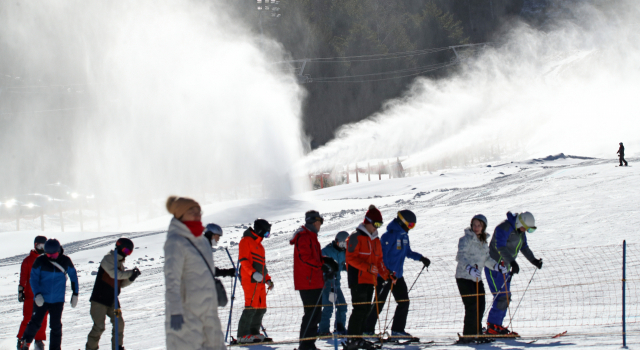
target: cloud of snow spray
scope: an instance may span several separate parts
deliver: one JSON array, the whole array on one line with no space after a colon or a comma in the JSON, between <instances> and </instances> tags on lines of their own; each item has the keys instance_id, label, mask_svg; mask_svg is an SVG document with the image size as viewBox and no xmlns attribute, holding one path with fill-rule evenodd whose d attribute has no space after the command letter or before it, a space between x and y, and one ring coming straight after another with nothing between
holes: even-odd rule
<instances>
[{"instance_id":1,"label":"cloud of snow spray","mask_svg":"<svg viewBox=\"0 0 640 350\"><path fill-rule=\"evenodd\" d=\"M10 130L22 130L14 144L3 144L3 151L23 159L21 169L6 169L1 176L15 178L27 176L30 182L26 187L53 181L43 169L68 165L71 185L112 198L164 198L171 193L201 196L237 188L246 193L249 184L254 185L253 191L261 195L259 185L271 196L287 195L296 187L288 171L302 155L300 116L303 93L292 76L275 71L270 62L282 60L283 52L277 44L253 36L224 14L227 3L184 0L140 1L77 1L58 2L24 1L6 3L0 7L0 40L5 58L12 57L13 68L20 67L24 76L43 78L43 85L81 83L77 90L84 90L83 111L69 112L72 116L46 131L37 128L46 119L26 116L14 120ZM46 135L58 132L71 139L72 153L52 151Z\"/></svg>"},{"instance_id":2,"label":"cloud of snow spray","mask_svg":"<svg viewBox=\"0 0 640 350\"><path fill-rule=\"evenodd\" d=\"M303 161L307 170L321 170L369 159L410 156L403 164L407 167L428 165L431 169L452 165L503 158L511 160L559 153L610 158L616 157L618 142L624 142L629 155L640 154L640 105L636 102L640 92L640 23L640 8L635 0L623 1L593 1L571 7L568 18L556 21L542 32L521 23L514 25L504 42L463 63L455 76L444 80L418 78L404 97L388 102L381 112L364 121L343 127L332 142L308 155Z\"/></svg>"}]
</instances>

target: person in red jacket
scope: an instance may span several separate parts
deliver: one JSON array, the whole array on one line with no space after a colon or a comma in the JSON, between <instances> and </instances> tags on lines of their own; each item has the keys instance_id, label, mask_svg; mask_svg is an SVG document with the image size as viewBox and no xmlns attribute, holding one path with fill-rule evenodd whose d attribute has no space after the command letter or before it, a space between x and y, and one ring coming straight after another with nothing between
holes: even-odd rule
<instances>
[{"instance_id":1,"label":"person in red jacket","mask_svg":"<svg viewBox=\"0 0 640 350\"><path fill-rule=\"evenodd\" d=\"M383 223L382 214L374 205L370 205L364 220L348 238L346 257L348 282L352 297L353 309L348 326L348 335L355 336L362 336L363 328L369 312L375 312L376 308L371 305L378 274L384 280L392 279L395 284L395 277L389 273L383 262L382 248L377 230ZM372 348L372 344L359 337L351 337L347 343L345 349Z\"/></svg>"},{"instance_id":2,"label":"person in red jacket","mask_svg":"<svg viewBox=\"0 0 640 350\"><path fill-rule=\"evenodd\" d=\"M321 319L321 301L324 285L324 281L323 272L329 272L330 268L323 261L320 244L318 240L318 233L324 221L318 212L314 210L306 211L305 218L305 225L300 227L294 234L293 238L290 240L290 244L294 246L294 282L295 290L299 291L302 302L304 306L304 314L302 320L300 331L300 339L308 339L300 341L298 350L317 350L315 344L318 325ZM337 269L337 263L335 265Z\"/></svg>"},{"instance_id":3,"label":"person in red jacket","mask_svg":"<svg viewBox=\"0 0 640 350\"><path fill-rule=\"evenodd\" d=\"M23 319L20 325L19 332L17 336L19 344L23 336L26 328L31 318L33 312L34 296L29 282L32 267L36 259L44 253L44 245L48 239L44 236L37 236L34 241L34 249L31 250L29 255L22 261L21 270L18 291L19 291L18 298L19 302L23 302ZM35 336L34 348L37 350L44 350L44 345L43 341L46 340L46 334L47 314L45 314L42 325Z\"/></svg>"},{"instance_id":4,"label":"person in red jacket","mask_svg":"<svg viewBox=\"0 0 640 350\"><path fill-rule=\"evenodd\" d=\"M266 292L265 283L270 291L274 286L266 266L265 250L262 244L263 239L269 237L271 228L271 224L263 219L256 219L254 223L253 228L249 227L244 233L239 245L239 260L240 268L239 275L245 298L245 307L240 318L237 333L237 339L238 343L252 343L265 341L269 341L260 331L262 320L266 312Z\"/></svg>"}]
</instances>

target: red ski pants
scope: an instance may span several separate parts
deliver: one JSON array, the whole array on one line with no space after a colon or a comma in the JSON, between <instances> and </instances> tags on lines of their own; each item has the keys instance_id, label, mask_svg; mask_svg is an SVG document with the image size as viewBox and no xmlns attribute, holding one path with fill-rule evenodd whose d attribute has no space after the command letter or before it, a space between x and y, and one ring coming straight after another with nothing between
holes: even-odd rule
<instances>
[{"instance_id":1,"label":"red ski pants","mask_svg":"<svg viewBox=\"0 0 640 350\"><path fill-rule=\"evenodd\" d=\"M264 283L243 283L242 285L244 293L245 301L245 307L263 308L267 308L266 301L266 288Z\"/></svg>"},{"instance_id":2,"label":"red ski pants","mask_svg":"<svg viewBox=\"0 0 640 350\"><path fill-rule=\"evenodd\" d=\"M30 320L33 313L33 309L34 301L33 299L25 299L23 304L23 319L20 325L19 332L17 336L18 339L22 339L25 330ZM47 319L48 311L44 317L42 325L36 334L34 339L37 340L42 340L42 341L46 340L46 331Z\"/></svg>"}]
</instances>

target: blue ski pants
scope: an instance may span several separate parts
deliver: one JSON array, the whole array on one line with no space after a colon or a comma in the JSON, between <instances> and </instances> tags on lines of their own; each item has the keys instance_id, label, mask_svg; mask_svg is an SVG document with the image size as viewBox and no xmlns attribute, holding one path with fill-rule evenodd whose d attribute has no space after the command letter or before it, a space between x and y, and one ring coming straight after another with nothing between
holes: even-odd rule
<instances>
[{"instance_id":1,"label":"blue ski pants","mask_svg":"<svg viewBox=\"0 0 640 350\"><path fill-rule=\"evenodd\" d=\"M494 297L492 305L488 315L487 322L498 325L502 325L508 309L510 299L511 299L510 285L511 277L509 273L506 274L507 282L505 285L505 275L504 275L498 271L491 270L485 267L485 273L489 288ZM509 293L505 293L508 289Z\"/></svg>"},{"instance_id":2,"label":"blue ski pants","mask_svg":"<svg viewBox=\"0 0 640 350\"><path fill-rule=\"evenodd\" d=\"M333 281L326 281L322 299L323 308L321 321L319 325L318 333L330 333L330 323L334 309L332 304L329 300L329 295L331 291L331 286ZM337 296L336 302L337 314L337 326L339 328L333 331L341 330L339 331L345 331L347 307L344 295L338 284L334 290Z\"/></svg>"}]
</instances>

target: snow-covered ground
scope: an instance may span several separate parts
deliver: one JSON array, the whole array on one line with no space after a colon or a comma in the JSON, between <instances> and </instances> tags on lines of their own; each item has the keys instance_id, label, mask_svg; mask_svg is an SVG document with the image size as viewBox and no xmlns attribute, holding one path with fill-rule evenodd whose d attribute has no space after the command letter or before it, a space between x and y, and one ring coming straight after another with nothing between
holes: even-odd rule
<instances>
[{"instance_id":1,"label":"snow-covered ground","mask_svg":"<svg viewBox=\"0 0 640 350\"><path fill-rule=\"evenodd\" d=\"M640 343L638 284L639 279L640 250L636 240L640 225L640 168L634 167L638 159L629 159L631 167L617 168L614 160L560 158L562 159L515 162L498 162L398 179L353 183L274 200L242 200L206 205L204 221L221 223L226 233L214 256L217 266L232 266L223 247L228 247L232 257L237 260L237 243L246 226L259 216L274 222L272 237L265 241L268 264L276 287L268 296L269 307L264 324L270 336L281 341L296 339L302 314L301 301L292 286L292 248L288 243L291 233L301 225L305 210L318 209L326 219L319 238L324 247L339 230L352 231L362 219L368 204L378 205L388 223L400 209L409 208L418 215L417 227L409 233L413 249L432 259L431 267L420 275L410 295L412 299L407 330L430 344L412 345L404 348L448 348L462 329L463 310L453 275L458 240L473 214L482 213L488 217L490 230L504 218L507 211L529 210L535 214L538 230L529 236L529 245L537 256L544 259L544 269L537 271L524 299L521 298L534 269L522 258L522 272L513 279L512 314L522 299L512 327L522 335L522 339L501 341L476 347L486 349L556 348L619 348L621 344L621 280L622 240L628 239L627 302L627 329L630 348L638 347ZM80 302L75 310L67 305L63 318L63 348L83 348L92 323L89 314L89 299L99 261L121 235L132 237L137 247L127 263L128 267L138 266L143 273L132 286L124 289L120 298L125 320L125 348L130 349L164 349L164 309L163 246L169 215L136 225L136 232L85 233L69 232L45 232L46 236L59 238L80 272ZM22 313L16 294L20 263L39 231L0 232L0 315L0 349L13 349ZM231 325L234 336L243 298L242 290L238 287ZM405 275L409 285L416 279L422 264L408 260ZM294 349L295 343L257 346L272 349ZM101 349L110 348L110 325L101 340ZM220 316L225 326L229 316L229 306L221 309ZM386 307L380 315L382 325L392 317L393 309L387 316ZM318 341L320 348L333 348L332 342ZM567 336L555 339L549 337L568 329ZM228 293L232 291L232 282L226 278L225 283ZM346 282L343 287L348 303L350 299ZM539 338L533 345L526 343Z\"/></svg>"}]
</instances>

